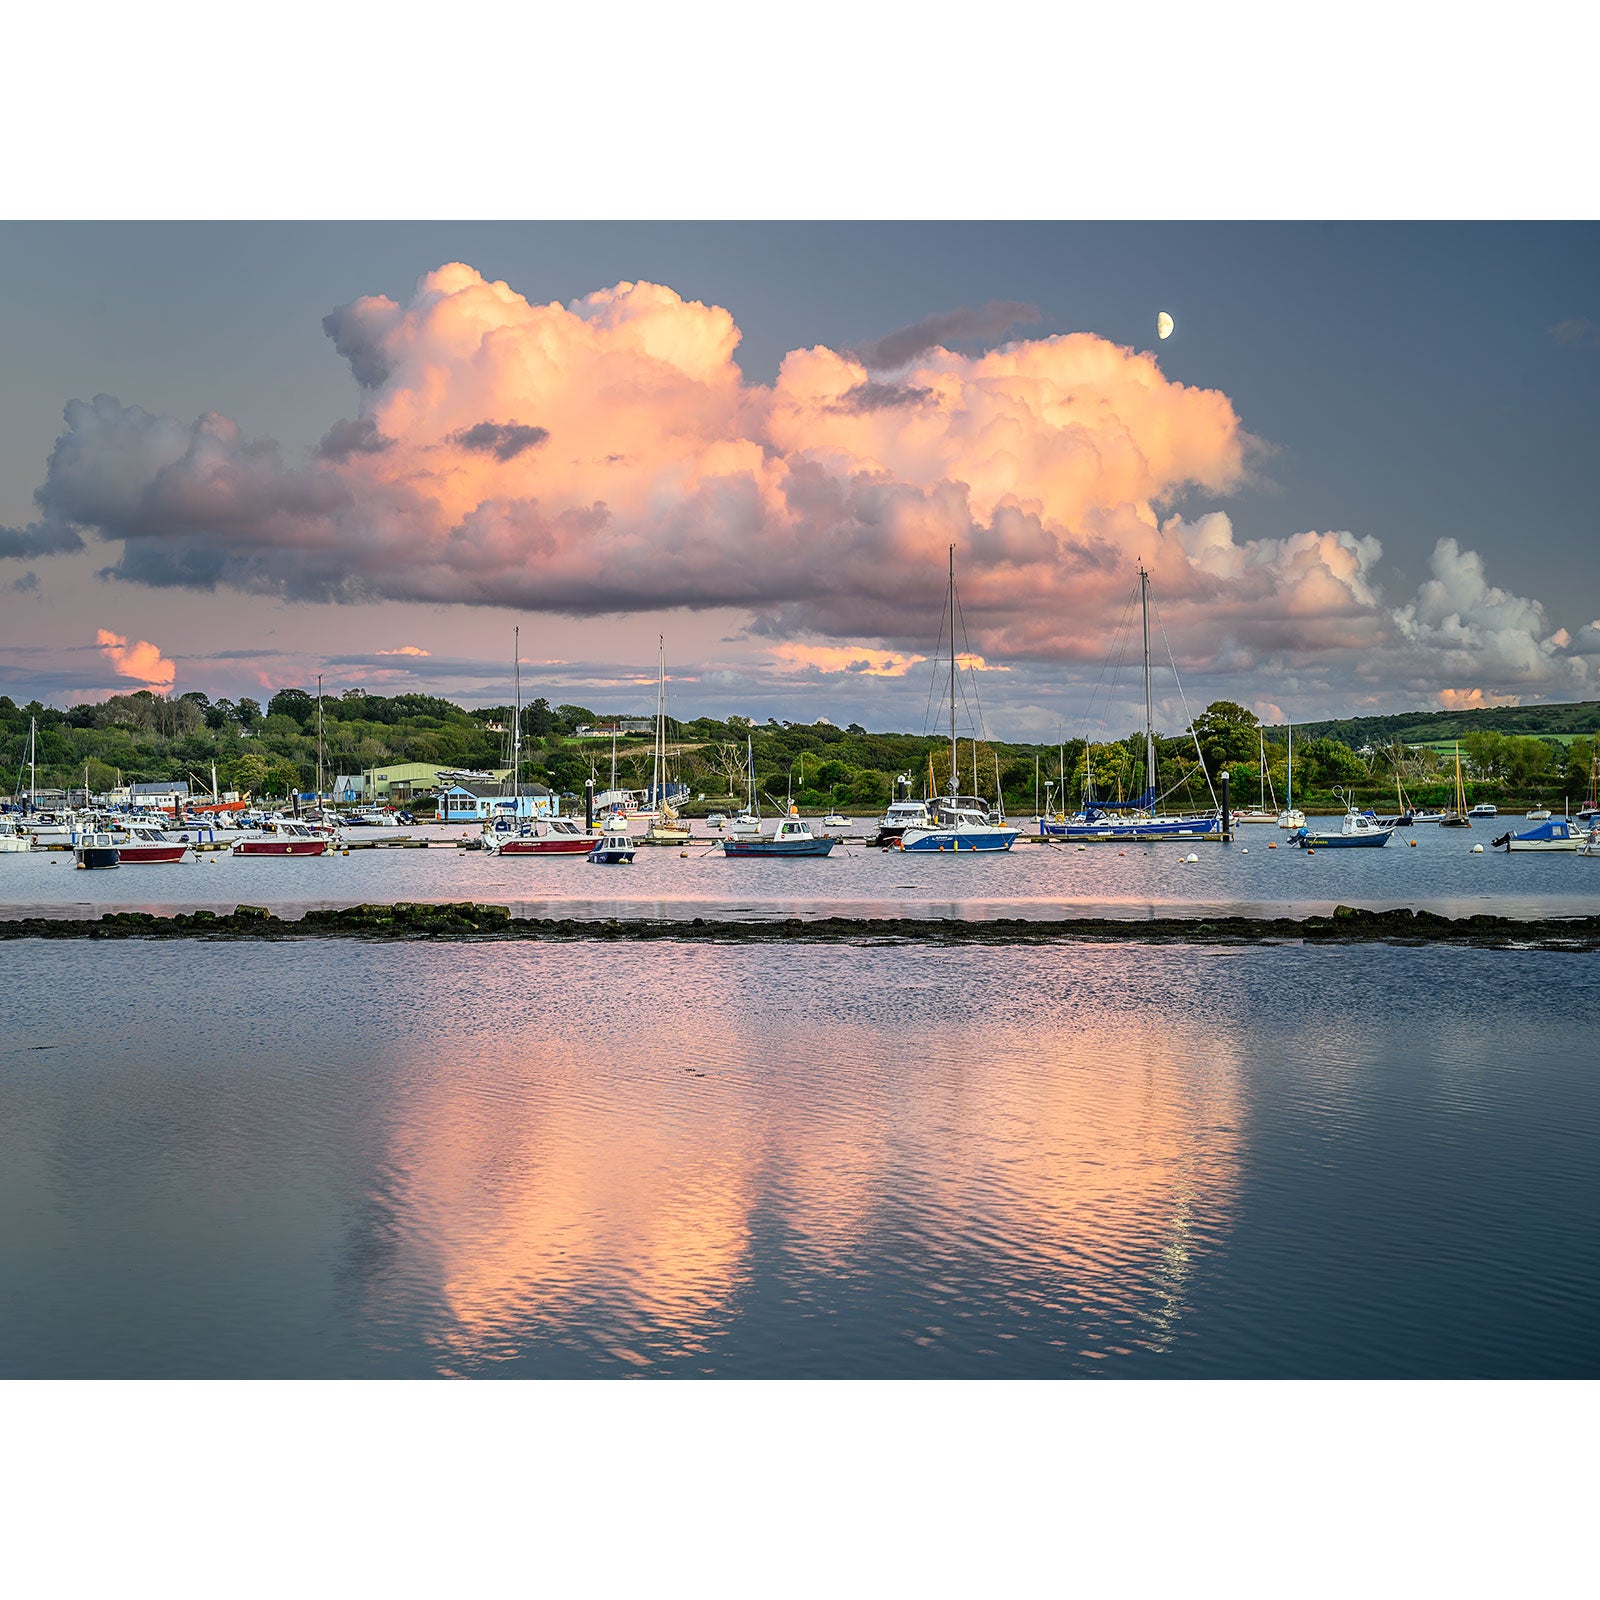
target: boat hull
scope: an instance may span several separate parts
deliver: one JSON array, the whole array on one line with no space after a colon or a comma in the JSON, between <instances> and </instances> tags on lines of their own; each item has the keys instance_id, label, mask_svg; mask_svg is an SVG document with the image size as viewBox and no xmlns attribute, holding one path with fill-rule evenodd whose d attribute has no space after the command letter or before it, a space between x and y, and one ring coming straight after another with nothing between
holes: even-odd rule
<instances>
[{"instance_id":1,"label":"boat hull","mask_svg":"<svg viewBox=\"0 0 1600 1600\"><path fill-rule=\"evenodd\" d=\"M587 858L593 864L609 865L624 864L632 864L637 848L632 846L619 847L611 846L599 846L589 852Z\"/></svg>"},{"instance_id":2,"label":"boat hull","mask_svg":"<svg viewBox=\"0 0 1600 1600\"><path fill-rule=\"evenodd\" d=\"M1192 839L1205 837L1219 830L1221 822L1215 817L1158 818L1120 822L1103 816L1092 821L1041 822L1039 830L1045 837L1090 842L1109 842L1145 839Z\"/></svg>"},{"instance_id":3,"label":"boat hull","mask_svg":"<svg viewBox=\"0 0 1600 1600\"><path fill-rule=\"evenodd\" d=\"M284 856L307 857L324 855L328 848L328 841L324 839L293 840L260 839L238 841L231 848L233 854L241 856L264 856L279 857Z\"/></svg>"},{"instance_id":4,"label":"boat hull","mask_svg":"<svg viewBox=\"0 0 1600 1600\"><path fill-rule=\"evenodd\" d=\"M508 840L499 846L495 853L506 856L587 856L593 851L595 843L594 838L578 837L560 837L527 840L523 839Z\"/></svg>"},{"instance_id":5,"label":"boat hull","mask_svg":"<svg viewBox=\"0 0 1600 1600\"><path fill-rule=\"evenodd\" d=\"M731 858L777 858L824 857L829 854L837 841L832 838L826 837L806 840L776 841L761 839L725 839L720 842L724 856Z\"/></svg>"},{"instance_id":6,"label":"boat hull","mask_svg":"<svg viewBox=\"0 0 1600 1600\"><path fill-rule=\"evenodd\" d=\"M908 829L901 839L900 848L909 851L958 853L981 852L992 853L1009 851L1019 835L1018 830L1006 829L978 832L950 829Z\"/></svg>"},{"instance_id":7,"label":"boat hull","mask_svg":"<svg viewBox=\"0 0 1600 1600\"><path fill-rule=\"evenodd\" d=\"M1340 834L1308 834L1297 837L1296 842L1302 849L1343 848L1378 848L1386 845L1390 837L1391 830L1380 830L1374 832L1348 835Z\"/></svg>"},{"instance_id":8,"label":"boat hull","mask_svg":"<svg viewBox=\"0 0 1600 1600\"><path fill-rule=\"evenodd\" d=\"M79 846L76 850L77 865L81 868L92 869L117 868L121 862L121 852L116 846Z\"/></svg>"},{"instance_id":9,"label":"boat hull","mask_svg":"<svg viewBox=\"0 0 1600 1600\"><path fill-rule=\"evenodd\" d=\"M1493 846L1502 847L1508 851L1575 851L1587 836L1587 831L1564 818L1545 821L1521 835L1506 834L1492 841Z\"/></svg>"},{"instance_id":10,"label":"boat hull","mask_svg":"<svg viewBox=\"0 0 1600 1600\"><path fill-rule=\"evenodd\" d=\"M119 847L122 864L155 864L181 862L189 852L189 847L185 844L159 845L126 844Z\"/></svg>"}]
</instances>

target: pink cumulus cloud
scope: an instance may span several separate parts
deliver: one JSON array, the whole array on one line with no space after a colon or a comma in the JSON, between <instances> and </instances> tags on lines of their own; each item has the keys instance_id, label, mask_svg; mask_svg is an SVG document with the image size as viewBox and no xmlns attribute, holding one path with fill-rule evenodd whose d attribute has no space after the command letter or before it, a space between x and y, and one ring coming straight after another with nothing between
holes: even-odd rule
<instances>
[{"instance_id":1,"label":"pink cumulus cloud","mask_svg":"<svg viewBox=\"0 0 1600 1600\"><path fill-rule=\"evenodd\" d=\"M1440 691L1437 698L1439 703L1444 709L1453 710L1480 709L1489 707L1517 705L1521 703L1521 697L1514 694L1500 694L1486 693L1480 686L1468 689L1448 688Z\"/></svg>"},{"instance_id":2,"label":"pink cumulus cloud","mask_svg":"<svg viewBox=\"0 0 1600 1600\"><path fill-rule=\"evenodd\" d=\"M171 689L175 680L175 667L173 662L163 656L156 645L142 639L131 644L127 638L102 628L97 631L97 644L102 654L118 674L152 689L164 692Z\"/></svg>"},{"instance_id":3,"label":"pink cumulus cloud","mask_svg":"<svg viewBox=\"0 0 1600 1600\"><path fill-rule=\"evenodd\" d=\"M865 356L818 346L789 352L772 384L747 383L735 359L741 334L730 312L647 282L624 282L565 304L541 304L459 262L424 275L407 303L370 295L331 312L323 325L357 382L357 414L331 422L313 459L297 464L215 412L186 425L104 396L71 403L37 502L61 540L87 533L122 542L114 576L151 585L235 589L308 600L456 603L594 616L675 608L733 608L753 642L813 651L809 665L836 673L928 652L944 589L948 547L956 548L966 646L990 664L1099 661L1142 561L1162 601L1162 623L1182 660L1221 673L1293 664L1309 685L1342 673L1358 692L1442 681L1485 683L1491 692L1582 690L1594 668L1531 602L1491 587L1475 554L1441 540L1430 578L1406 606L1388 604L1375 577L1382 546L1372 537L1334 529L1239 541L1225 511L1178 512L1180 502L1239 490L1260 451L1225 394L1169 380L1155 357L1083 332L1016 340L977 354L944 348L934 321ZM1000 305L954 318L1002 330L1031 308Z\"/></svg>"}]
</instances>

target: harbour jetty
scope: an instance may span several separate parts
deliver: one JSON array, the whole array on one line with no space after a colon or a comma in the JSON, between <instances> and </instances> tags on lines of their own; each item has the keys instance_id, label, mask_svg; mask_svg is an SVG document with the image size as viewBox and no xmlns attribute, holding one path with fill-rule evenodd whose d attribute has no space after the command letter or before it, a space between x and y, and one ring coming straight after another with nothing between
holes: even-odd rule
<instances>
[{"instance_id":1,"label":"harbour jetty","mask_svg":"<svg viewBox=\"0 0 1600 1600\"><path fill-rule=\"evenodd\" d=\"M0 939L221 939L254 941L317 938L346 938L401 943L412 941L628 941L671 940L727 944L816 943L1031 946L1116 942L1251 945L1267 943L1378 943L1583 951L1600 948L1600 916L1524 919L1484 914L1455 918L1408 908L1374 910L1338 905L1330 915L1305 917L1179 916L1133 919L1088 917L1051 920L824 917L732 921L712 919L545 919L513 917L507 906L473 903L398 902L309 911L297 918L280 918L266 907L241 905L229 914L200 910L165 916L133 911L110 912L98 917L30 917L0 920Z\"/></svg>"}]
</instances>

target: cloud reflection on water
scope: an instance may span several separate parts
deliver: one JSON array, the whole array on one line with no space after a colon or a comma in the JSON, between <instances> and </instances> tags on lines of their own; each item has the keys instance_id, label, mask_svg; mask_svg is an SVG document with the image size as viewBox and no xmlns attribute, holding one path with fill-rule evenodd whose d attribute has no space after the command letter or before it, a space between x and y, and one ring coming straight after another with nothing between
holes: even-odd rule
<instances>
[{"instance_id":1,"label":"cloud reflection on water","mask_svg":"<svg viewBox=\"0 0 1600 1600\"><path fill-rule=\"evenodd\" d=\"M943 1346L979 1341L997 1301L1037 1319L1070 1323L1083 1344L1062 1358L1161 1346L1178 1331L1193 1266L1231 1227L1242 1141L1238 1055L1225 1016L1152 1010L1149 988L1122 978L1090 982L1099 952L808 951L568 948L505 951L483 985L406 1047L433 1059L432 1071L399 1073L387 1167L395 1176L403 1265L367 1283L364 1315L382 1323L404 1313L383 1298L429 1296L440 1370L455 1372L526 1360L555 1345L576 1362L713 1372L762 1319L775 1340L790 1336L794 1318L863 1317L881 1338L887 1309L859 1304L868 1285L904 1275L915 1305L894 1309L895 1336ZM505 1021L526 1016L537 1036Z\"/></svg>"}]
</instances>

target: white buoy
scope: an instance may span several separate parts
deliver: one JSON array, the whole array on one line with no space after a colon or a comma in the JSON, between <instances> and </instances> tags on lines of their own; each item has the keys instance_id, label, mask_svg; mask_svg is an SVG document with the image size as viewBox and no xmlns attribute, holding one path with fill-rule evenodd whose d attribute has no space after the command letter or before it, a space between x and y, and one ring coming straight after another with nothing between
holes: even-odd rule
<instances>
[{"instance_id":1,"label":"white buoy","mask_svg":"<svg viewBox=\"0 0 1600 1600\"><path fill-rule=\"evenodd\" d=\"M1076 850L1083 851L1087 849L1086 845L1080 842L1076 846Z\"/></svg>"},{"instance_id":2,"label":"white buoy","mask_svg":"<svg viewBox=\"0 0 1600 1600\"><path fill-rule=\"evenodd\" d=\"M1184 858L1186 864L1189 863L1197 863L1199 860L1198 854L1192 853Z\"/></svg>"},{"instance_id":3,"label":"white buoy","mask_svg":"<svg viewBox=\"0 0 1600 1600\"><path fill-rule=\"evenodd\" d=\"M1471 849L1470 853L1484 853L1484 847L1480 844L1476 844Z\"/></svg>"},{"instance_id":4,"label":"white buoy","mask_svg":"<svg viewBox=\"0 0 1600 1600\"><path fill-rule=\"evenodd\" d=\"M1248 847L1242 847L1241 853L1249 853Z\"/></svg>"}]
</instances>

